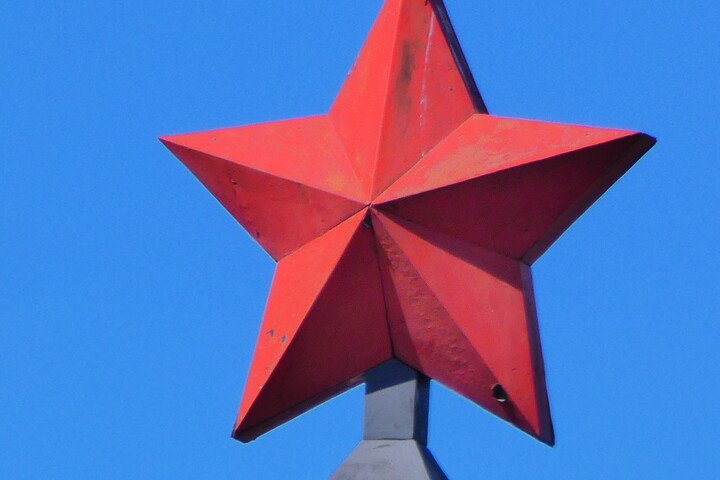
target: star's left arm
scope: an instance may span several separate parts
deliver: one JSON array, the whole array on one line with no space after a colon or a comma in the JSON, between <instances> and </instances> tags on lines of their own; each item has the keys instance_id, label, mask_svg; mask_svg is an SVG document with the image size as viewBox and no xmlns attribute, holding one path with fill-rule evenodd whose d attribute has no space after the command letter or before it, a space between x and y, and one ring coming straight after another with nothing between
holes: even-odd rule
<instances>
[{"instance_id":1,"label":"star's left arm","mask_svg":"<svg viewBox=\"0 0 720 480\"><path fill-rule=\"evenodd\" d=\"M327 115L194 133L161 137L161 141L182 161L246 230L275 260L279 260L351 216L363 208L358 178L353 171L344 150Z\"/></svg>"}]
</instances>

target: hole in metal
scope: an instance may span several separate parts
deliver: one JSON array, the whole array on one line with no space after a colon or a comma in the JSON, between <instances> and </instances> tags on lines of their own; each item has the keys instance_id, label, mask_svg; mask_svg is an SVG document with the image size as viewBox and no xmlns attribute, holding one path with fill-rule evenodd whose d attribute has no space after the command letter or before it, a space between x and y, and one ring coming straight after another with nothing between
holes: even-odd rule
<instances>
[{"instance_id":1,"label":"hole in metal","mask_svg":"<svg viewBox=\"0 0 720 480\"><path fill-rule=\"evenodd\" d=\"M504 388L500 384L496 384L492 386L492 394L493 396L498 402L503 403L508 401L508 395Z\"/></svg>"}]
</instances>

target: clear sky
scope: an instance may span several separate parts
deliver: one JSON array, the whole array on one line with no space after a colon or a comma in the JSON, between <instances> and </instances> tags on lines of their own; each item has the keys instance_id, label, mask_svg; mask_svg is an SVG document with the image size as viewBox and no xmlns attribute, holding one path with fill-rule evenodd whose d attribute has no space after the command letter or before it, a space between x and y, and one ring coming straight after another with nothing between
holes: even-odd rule
<instances>
[{"instance_id":1,"label":"clear sky","mask_svg":"<svg viewBox=\"0 0 720 480\"><path fill-rule=\"evenodd\" d=\"M328 110L380 6L381 1L61 1L5 0L0 9L0 368L0 477L11 479L320 479L328 477L360 438L362 390L357 388L245 446L229 437L251 356L274 263L159 142L157 136L322 113ZM534 265L536 292L557 446L550 449L435 383L432 392L430 446L451 480L508 478L559 479L718 478L720 374L719 175L720 4L715 0L658 1L636 0L513 1L446 0L471 68L492 114L638 130L657 136L659 143Z\"/></svg>"}]
</instances>

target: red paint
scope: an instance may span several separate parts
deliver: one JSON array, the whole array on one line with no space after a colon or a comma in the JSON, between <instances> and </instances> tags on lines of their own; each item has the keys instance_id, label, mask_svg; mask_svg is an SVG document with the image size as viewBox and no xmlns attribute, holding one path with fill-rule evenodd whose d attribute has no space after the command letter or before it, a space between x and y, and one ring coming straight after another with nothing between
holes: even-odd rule
<instances>
[{"instance_id":1,"label":"red paint","mask_svg":"<svg viewBox=\"0 0 720 480\"><path fill-rule=\"evenodd\" d=\"M279 260L349 217L363 207L358 182L327 117L322 116L180 135L165 136L160 139L199 179L275 260Z\"/></svg>"},{"instance_id":2,"label":"red paint","mask_svg":"<svg viewBox=\"0 0 720 480\"><path fill-rule=\"evenodd\" d=\"M639 133L488 116L467 69L441 3L422 0L387 0L367 41L328 115L161 138L165 143L275 259L279 260L233 436L246 442L360 382L365 371L394 356L546 443L554 443L529 266L563 231L653 145L654 139ZM497 391L507 394L507 401L498 401Z\"/></svg>"},{"instance_id":3,"label":"red paint","mask_svg":"<svg viewBox=\"0 0 720 480\"><path fill-rule=\"evenodd\" d=\"M278 263L235 429L237 438L247 441L275 426L281 419L290 418L325 400L328 393L336 394L358 383L365 371L391 358L392 354L373 235L371 230L362 225L367 208L283 259Z\"/></svg>"},{"instance_id":4,"label":"red paint","mask_svg":"<svg viewBox=\"0 0 720 480\"><path fill-rule=\"evenodd\" d=\"M447 137L375 200L382 210L394 213L412 221L530 264L606 189L652 145L653 140L648 136L626 131L511 119L486 115L475 115Z\"/></svg>"},{"instance_id":5,"label":"red paint","mask_svg":"<svg viewBox=\"0 0 720 480\"><path fill-rule=\"evenodd\" d=\"M374 217L381 254L389 318L395 353L400 359L474 401L494 413L544 441L552 442L552 432L546 402L537 401L546 397L539 342L529 333L537 330L535 309L526 297L533 292L526 289L524 271L528 266L493 252L425 228L397 217L375 211ZM492 387L499 383L509 395L510 402L500 403L492 395Z\"/></svg>"}]
</instances>

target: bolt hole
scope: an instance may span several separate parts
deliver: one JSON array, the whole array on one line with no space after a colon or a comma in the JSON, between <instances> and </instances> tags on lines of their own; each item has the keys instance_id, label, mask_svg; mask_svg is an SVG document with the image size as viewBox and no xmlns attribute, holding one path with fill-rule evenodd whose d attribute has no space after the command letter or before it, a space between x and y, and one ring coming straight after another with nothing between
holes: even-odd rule
<instances>
[{"instance_id":1,"label":"bolt hole","mask_svg":"<svg viewBox=\"0 0 720 480\"><path fill-rule=\"evenodd\" d=\"M508 395L504 388L500 384L496 384L492 386L492 394L495 399L500 403L504 403L508 401Z\"/></svg>"}]
</instances>

